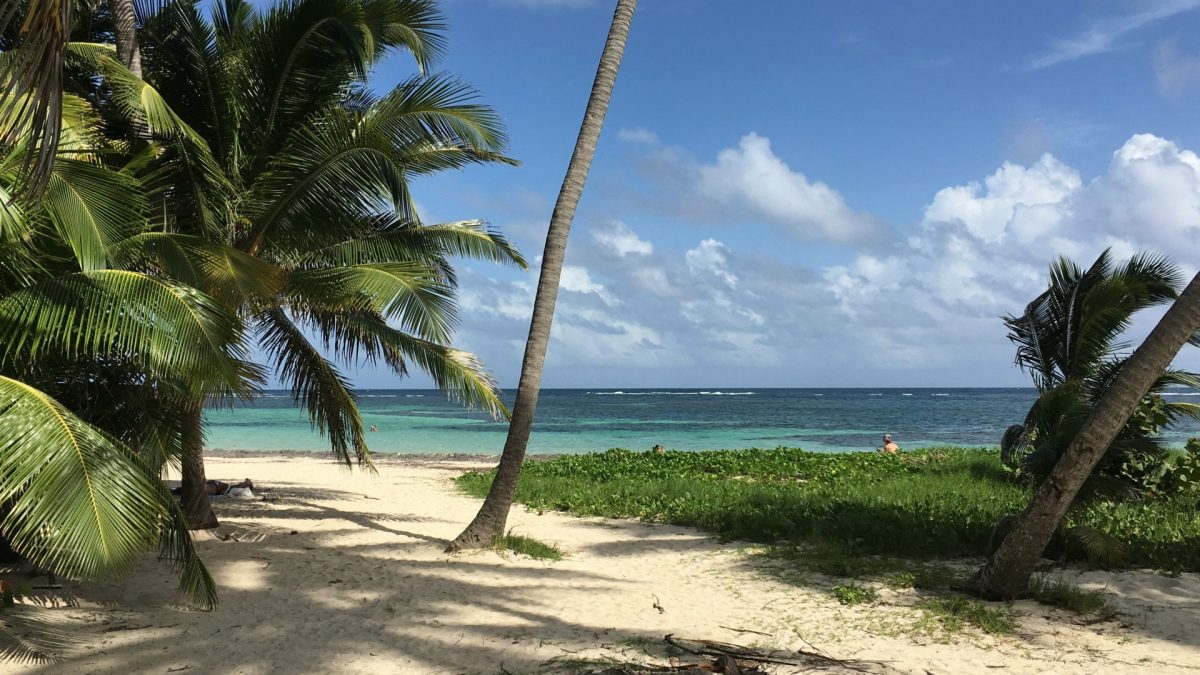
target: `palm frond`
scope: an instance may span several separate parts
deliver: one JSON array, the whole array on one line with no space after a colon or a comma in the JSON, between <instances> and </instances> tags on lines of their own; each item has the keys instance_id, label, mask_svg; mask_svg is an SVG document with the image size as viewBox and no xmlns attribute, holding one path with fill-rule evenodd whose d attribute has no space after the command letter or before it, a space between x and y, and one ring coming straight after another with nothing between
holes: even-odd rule
<instances>
[{"instance_id":1,"label":"palm frond","mask_svg":"<svg viewBox=\"0 0 1200 675\"><path fill-rule=\"evenodd\" d=\"M424 73L445 51L446 41L444 34L446 27L437 2L433 0L365 0L363 4L364 14L364 23L368 26L377 59L389 51L397 49L408 50L413 56L419 69Z\"/></svg>"},{"instance_id":2,"label":"palm frond","mask_svg":"<svg viewBox=\"0 0 1200 675\"><path fill-rule=\"evenodd\" d=\"M26 358L37 359L45 352L70 357L87 354L122 354L139 358L150 373L186 381L202 393L219 390L235 393L248 391L262 378L261 370L244 360L246 349L240 320L231 310L189 286L135 272L115 270L100 270L47 279L0 299L0 363Z\"/></svg>"},{"instance_id":3,"label":"palm frond","mask_svg":"<svg viewBox=\"0 0 1200 675\"><path fill-rule=\"evenodd\" d=\"M402 332L393 330L381 337L389 347L401 353L432 377L437 386L453 400L485 410L494 418L509 419L510 413L500 397L500 392L491 374L476 355L462 350L413 337Z\"/></svg>"},{"instance_id":4,"label":"palm frond","mask_svg":"<svg viewBox=\"0 0 1200 675\"><path fill-rule=\"evenodd\" d=\"M315 251L308 256L308 261L330 264L351 265L382 262L420 261L442 264L446 258L452 256L508 264L527 270L527 262L513 244L497 229L489 227L482 220L470 220L432 225L400 224L393 218L385 218L378 226L379 232L339 243L322 250Z\"/></svg>"},{"instance_id":5,"label":"palm frond","mask_svg":"<svg viewBox=\"0 0 1200 675\"><path fill-rule=\"evenodd\" d=\"M503 123L495 109L477 102L478 94L473 88L453 77L436 75L425 77L415 77L400 83L366 110L359 124L359 133L385 135L397 149L428 145L484 152L500 152L508 144Z\"/></svg>"},{"instance_id":6,"label":"palm frond","mask_svg":"<svg viewBox=\"0 0 1200 675\"><path fill-rule=\"evenodd\" d=\"M1084 554L1088 561L1106 569L1120 567L1125 559L1127 547L1124 543L1112 536L1098 529L1083 524L1065 529L1064 535L1068 542L1078 547Z\"/></svg>"},{"instance_id":7,"label":"palm frond","mask_svg":"<svg viewBox=\"0 0 1200 675\"><path fill-rule=\"evenodd\" d=\"M113 248L120 242L141 231L145 225L145 205L135 178L86 162L61 157L56 160L54 170L49 178L43 205L63 240L68 242L81 269L85 271L98 270L109 266L113 259Z\"/></svg>"},{"instance_id":8,"label":"palm frond","mask_svg":"<svg viewBox=\"0 0 1200 675\"><path fill-rule=\"evenodd\" d=\"M0 30L4 30L20 18L20 43L9 58L4 60L0 78L0 90L6 93L0 108L0 141L11 147L23 141L26 152L22 181L34 195L40 192L49 176L57 154L62 112L62 87L64 55L72 26L73 0L28 0L22 3L9 0L0 7Z\"/></svg>"},{"instance_id":9,"label":"palm frond","mask_svg":"<svg viewBox=\"0 0 1200 675\"><path fill-rule=\"evenodd\" d=\"M146 261L152 261L153 265L162 275L198 289L231 307L258 306L271 301L283 288L284 271L268 262L227 245L213 242L197 236L158 232L149 232L132 237L123 242L118 249L124 266L135 268Z\"/></svg>"},{"instance_id":10,"label":"palm frond","mask_svg":"<svg viewBox=\"0 0 1200 675\"><path fill-rule=\"evenodd\" d=\"M0 483L0 501L13 505L0 526L13 547L37 564L67 576L91 580L125 568L171 527L169 523L178 513L170 494L126 446L83 422L56 401L23 383L0 375ZM212 581L193 551L185 528L165 550L181 564L186 592L209 607L215 598Z\"/></svg>"},{"instance_id":11,"label":"palm frond","mask_svg":"<svg viewBox=\"0 0 1200 675\"><path fill-rule=\"evenodd\" d=\"M288 273L285 292L293 304L333 309L343 305L355 306L365 301L371 309L390 319L395 319L408 331L430 340L447 342L457 320L453 289L425 264L406 262L391 262L295 270Z\"/></svg>"},{"instance_id":12,"label":"palm frond","mask_svg":"<svg viewBox=\"0 0 1200 675\"><path fill-rule=\"evenodd\" d=\"M327 436L336 457L348 465L355 460L361 465L370 466L370 456L357 403L348 382L340 372L311 345L306 337L283 310L275 308L257 315L256 324L261 346L271 360L280 378L289 385L297 402L303 403L308 411L311 423Z\"/></svg>"}]
</instances>

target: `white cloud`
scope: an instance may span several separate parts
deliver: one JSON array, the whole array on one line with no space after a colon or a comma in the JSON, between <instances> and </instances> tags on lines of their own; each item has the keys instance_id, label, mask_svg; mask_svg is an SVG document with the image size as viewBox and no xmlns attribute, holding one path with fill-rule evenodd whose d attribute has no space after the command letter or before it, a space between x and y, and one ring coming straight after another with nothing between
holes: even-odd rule
<instances>
[{"instance_id":1,"label":"white cloud","mask_svg":"<svg viewBox=\"0 0 1200 675\"><path fill-rule=\"evenodd\" d=\"M588 270L584 267L568 265L564 265L562 270L559 287L564 290L584 294L593 294L600 298L607 305L612 305L618 303L605 289L604 285L593 281Z\"/></svg>"},{"instance_id":2,"label":"white cloud","mask_svg":"<svg viewBox=\"0 0 1200 675\"><path fill-rule=\"evenodd\" d=\"M1026 68L1033 70L1044 68L1111 51L1120 47L1119 39L1148 25L1200 7L1200 0L1152 0L1140 3L1141 10L1118 16L1107 17L1093 21L1090 26L1077 35L1055 41L1046 52L1029 60Z\"/></svg>"},{"instance_id":3,"label":"white cloud","mask_svg":"<svg viewBox=\"0 0 1200 675\"><path fill-rule=\"evenodd\" d=\"M645 144L656 144L659 140L657 135L653 132L644 128L637 127L635 128L622 128L618 130L617 135L619 139L627 142Z\"/></svg>"},{"instance_id":4,"label":"white cloud","mask_svg":"<svg viewBox=\"0 0 1200 675\"><path fill-rule=\"evenodd\" d=\"M709 275L717 277L730 287L735 287L737 283L737 277L728 271L729 248L719 241L710 238L704 240L695 248L687 251L685 256L687 267L694 275L701 276Z\"/></svg>"},{"instance_id":5,"label":"white cloud","mask_svg":"<svg viewBox=\"0 0 1200 675\"><path fill-rule=\"evenodd\" d=\"M1100 176L1088 180L1050 154L1028 164L1005 164L978 180L938 191L908 234L886 250L864 248L847 264L812 267L744 252L735 240L699 236L693 245L675 248L615 221L572 243L571 262L564 270L547 373L547 386L696 386L734 382L765 386L973 385L1022 384L1028 381L1011 366L1013 351L999 316L1018 312L1045 287L1048 263L1062 253L1086 265L1106 246L1120 258L1142 250L1163 252L1187 266L1200 261L1200 156L1162 138L1146 134L1129 137ZM507 384L516 381L537 271L516 282L499 282L472 273L462 278L465 345L479 351Z\"/></svg>"},{"instance_id":6,"label":"white cloud","mask_svg":"<svg viewBox=\"0 0 1200 675\"><path fill-rule=\"evenodd\" d=\"M793 170L773 152L768 138L751 133L743 137L736 148L721 150L715 164L700 166L696 188L700 194L715 200L737 214L749 219L759 219L780 227L798 238L846 243L869 240L878 236L883 228L872 216L852 210L839 192L822 182L809 180L803 173Z\"/></svg>"},{"instance_id":7,"label":"white cloud","mask_svg":"<svg viewBox=\"0 0 1200 675\"><path fill-rule=\"evenodd\" d=\"M1168 98L1179 99L1196 92L1200 87L1200 55L1182 53L1175 39L1161 41L1154 51L1154 68L1159 92Z\"/></svg>"},{"instance_id":8,"label":"white cloud","mask_svg":"<svg viewBox=\"0 0 1200 675\"><path fill-rule=\"evenodd\" d=\"M859 255L852 264L824 270L826 287L837 296L837 311L857 324L877 317L886 328L867 341L879 343L863 352L865 359L902 359L917 367L959 358L982 361L990 351L1000 358L1008 349L996 316L1017 312L1045 286L1047 264L1060 253L1087 265L1106 246L1121 258L1143 250L1165 253L1183 265L1193 264L1200 254L1200 157L1153 135L1135 135L1116 151L1106 172L1085 185L1076 171L1048 155L1030 166L1005 164L982 182L942 189L927 208L921 225L887 256Z\"/></svg>"},{"instance_id":9,"label":"white cloud","mask_svg":"<svg viewBox=\"0 0 1200 675\"><path fill-rule=\"evenodd\" d=\"M1000 241L1007 234L1020 234L1026 241L1040 230L1053 227L1057 211L1053 208L1081 186L1081 180L1077 172L1061 163L1049 154L1044 154L1036 164L1026 167L1006 162L982 184L974 181L965 185L945 188L939 191L925 210L923 222L954 221L962 223L971 234L986 241Z\"/></svg>"},{"instance_id":10,"label":"white cloud","mask_svg":"<svg viewBox=\"0 0 1200 675\"><path fill-rule=\"evenodd\" d=\"M622 222L614 220L605 228L594 231L592 236L595 240L618 256L637 255L649 255L654 251L651 243L642 239Z\"/></svg>"}]
</instances>

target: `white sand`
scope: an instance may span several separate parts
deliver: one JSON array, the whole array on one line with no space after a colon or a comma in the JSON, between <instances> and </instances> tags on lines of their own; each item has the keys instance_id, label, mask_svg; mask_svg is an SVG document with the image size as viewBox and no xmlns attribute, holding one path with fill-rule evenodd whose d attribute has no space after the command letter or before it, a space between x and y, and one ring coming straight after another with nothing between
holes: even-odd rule
<instances>
[{"instance_id":1,"label":"white sand","mask_svg":"<svg viewBox=\"0 0 1200 675\"><path fill-rule=\"evenodd\" d=\"M955 635L919 630L915 593L881 590L878 605L842 607L816 578L810 586L790 585L769 574L742 548L684 528L513 511L510 523L516 531L559 544L570 556L554 564L487 551L449 557L441 550L474 514L479 501L458 495L449 481L467 462L428 462L382 465L377 476L348 471L313 459L210 459L209 476L229 480L253 477L275 501L226 499L217 506L226 540L203 534L198 547L221 588L221 606L211 614L176 608L173 579L151 561L120 582L69 587L56 596L70 599L48 613L81 637L81 648L64 664L0 663L0 672L89 673L503 673L576 672L572 660L595 658L656 662L642 647L658 654L665 634L789 650L817 648L835 657L888 662L872 672L935 673L1058 673L1181 672L1200 666L1200 576L1169 578L1148 572L1072 574L1071 579L1110 591L1121 613L1118 620L1093 625L1028 602L1015 604L1022 623L1018 635L992 638L972 629Z\"/></svg>"}]
</instances>

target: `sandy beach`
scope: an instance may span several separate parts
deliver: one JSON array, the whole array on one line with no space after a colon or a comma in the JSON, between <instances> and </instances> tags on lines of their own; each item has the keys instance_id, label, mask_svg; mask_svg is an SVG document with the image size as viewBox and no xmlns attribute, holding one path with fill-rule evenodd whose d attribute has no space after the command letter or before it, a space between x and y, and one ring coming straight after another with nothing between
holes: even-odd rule
<instances>
[{"instance_id":1,"label":"sandy beach","mask_svg":"<svg viewBox=\"0 0 1200 675\"><path fill-rule=\"evenodd\" d=\"M120 580L35 592L44 616L70 636L74 647L65 663L0 662L0 673L516 673L579 672L589 662L668 663L661 646L664 635L737 643L786 655L803 649L866 662L867 673L1058 673L1185 672L1200 667L1200 575L1170 577L1149 572L1068 572L1064 577L1087 588L1105 588L1119 611L1117 619L1093 623L1026 601L1013 605L1022 625L1015 635L996 638L971 630L955 634L920 629L916 592L881 590L878 604L844 608L816 578L803 585L788 583L750 555L753 549L684 528L530 512L516 506L509 522L515 532L558 544L569 556L560 562L545 562L487 551L449 557L442 549L473 515L479 503L454 491L452 476L487 464L472 458L409 459L380 463L378 475L348 471L320 458L227 456L208 460L208 476L234 482L248 476L263 489L255 499L217 499L221 528L199 536L199 549L220 587L221 603L214 612L189 611L176 605L175 580L151 559ZM801 672L801 667L778 665L773 673Z\"/></svg>"}]
</instances>

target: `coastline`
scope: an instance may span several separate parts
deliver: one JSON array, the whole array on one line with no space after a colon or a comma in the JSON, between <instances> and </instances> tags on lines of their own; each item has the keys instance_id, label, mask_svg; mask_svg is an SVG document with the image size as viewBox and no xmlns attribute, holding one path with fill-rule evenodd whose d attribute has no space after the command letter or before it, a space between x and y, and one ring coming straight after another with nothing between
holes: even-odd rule
<instances>
[{"instance_id":1,"label":"coastline","mask_svg":"<svg viewBox=\"0 0 1200 675\"><path fill-rule=\"evenodd\" d=\"M466 462L482 464L494 464L500 460L501 454L447 453L372 453L371 460L376 464L425 466L451 462ZM204 450L204 458L209 459L276 459L326 461L335 464L341 464L328 452L289 450L271 450L265 451L216 449ZM563 453L528 453L525 458L528 461L541 461L550 460L563 456Z\"/></svg>"}]
</instances>

